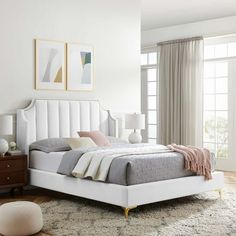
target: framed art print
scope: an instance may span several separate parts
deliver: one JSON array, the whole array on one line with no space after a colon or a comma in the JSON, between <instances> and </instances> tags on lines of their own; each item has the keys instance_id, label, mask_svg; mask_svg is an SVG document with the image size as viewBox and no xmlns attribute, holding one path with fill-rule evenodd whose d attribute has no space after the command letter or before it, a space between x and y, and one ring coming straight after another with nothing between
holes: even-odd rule
<instances>
[{"instance_id":1,"label":"framed art print","mask_svg":"<svg viewBox=\"0 0 236 236\"><path fill-rule=\"evenodd\" d=\"M93 47L88 45L84 45L75 43L67 43L67 90L84 90L88 91L93 89Z\"/></svg>"},{"instance_id":2,"label":"framed art print","mask_svg":"<svg viewBox=\"0 0 236 236\"><path fill-rule=\"evenodd\" d=\"M35 58L36 64L36 71L35 69L36 77L36 89L51 90L66 90L66 44L63 42L54 41L40 40L36 40L36 60Z\"/></svg>"}]
</instances>

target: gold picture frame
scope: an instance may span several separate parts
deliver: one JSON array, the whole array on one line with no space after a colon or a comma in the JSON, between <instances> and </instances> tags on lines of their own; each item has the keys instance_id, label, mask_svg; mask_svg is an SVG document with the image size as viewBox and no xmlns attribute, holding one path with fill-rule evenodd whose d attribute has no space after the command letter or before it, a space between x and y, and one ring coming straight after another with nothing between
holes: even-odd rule
<instances>
[{"instance_id":1,"label":"gold picture frame","mask_svg":"<svg viewBox=\"0 0 236 236\"><path fill-rule=\"evenodd\" d=\"M66 43L61 41L49 40L39 39L35 39L35 90L66 90Z\"/></svg>"},{"instance_id":2,"label":"gold picture frame","mask_svg":"<svg viewBox=\"0 0 236 236\"><path fill-rule=\"evenodd\" d=\"M85 44L77 43L67 43L66 51L67 59L67 91L91 91L93 90L94 82L94 50L93 46Z\"/></svg>"}]
</instances>

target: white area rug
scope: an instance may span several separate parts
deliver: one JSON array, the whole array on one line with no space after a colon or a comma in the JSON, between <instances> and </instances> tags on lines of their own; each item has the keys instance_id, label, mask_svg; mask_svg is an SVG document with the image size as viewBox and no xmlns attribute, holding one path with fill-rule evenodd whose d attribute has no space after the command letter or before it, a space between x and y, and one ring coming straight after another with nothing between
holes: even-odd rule
<instances>
[{"instance_id":1,"label":"white area rug","mask_svg":"<svg viewBox=\"0 0 236 236\"><path fill-rule=\"evenodd\" d=\"M131 211L128 219L125 219L121 208L114 206L84 199L73 197L69 200L56 200L40 204L42 208L44 217L44 226L43 231L48 234L61 236L78 235L114 236L119 235L164 235L168 236L177 235L217 235L221 236L226 235L236 235L236 192L224 192L222 201L217 192L209 192L209 193L167 201L141 206Z\"/></svg>"}]
</instances>

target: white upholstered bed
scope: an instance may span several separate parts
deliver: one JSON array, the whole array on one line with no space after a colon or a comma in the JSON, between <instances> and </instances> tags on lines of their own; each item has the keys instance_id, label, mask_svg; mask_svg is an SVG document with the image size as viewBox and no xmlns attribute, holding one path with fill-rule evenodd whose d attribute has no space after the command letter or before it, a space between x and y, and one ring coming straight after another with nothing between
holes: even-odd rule
<instances>
[{"instance_id":1,"label":"white upholstered bed","mask_svg":"<svg viewBox=\"0 0 236 236\"><path fill-rule=\"evenodd\" d=\"M191 176L154 182L133 185L129 186L91 181L92 180L80 179L66 176L55 173L49 170L47 171L34 168L29 168L30 182L31 185L74 195L99 201L124 207L127 218L129 210L141 205L171 199L195 194L207 191L216 190L221 190L224 184L224 177L222 172L215 171L212 175L213 179L209 181L205 181L203 176ZM24 109L17 110L17 143L20 149L25 153L29 154L29 146L32 142L46 138L69 137L77 137L77 131L83 131L98 130L102 131L105 135L114 136L118 136L118 122L111 116L110 112L102 109L98 101L87 101L53 100L40 99L38 100L33 100L29 106Z\"/></svg>"}]
</instances>

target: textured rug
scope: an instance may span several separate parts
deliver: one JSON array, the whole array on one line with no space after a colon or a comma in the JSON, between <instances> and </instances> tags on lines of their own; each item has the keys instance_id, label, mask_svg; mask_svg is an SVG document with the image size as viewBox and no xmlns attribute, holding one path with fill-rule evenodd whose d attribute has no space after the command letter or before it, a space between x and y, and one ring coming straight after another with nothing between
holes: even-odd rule
<instances>
[{"instance_id":1,"label":"textured rug","mask_svg":"<svg viewBox=\"0 0 236 236\"><path fill-rule=\"evenodd\" d=\"M92 235L96 236L137 235L147 235L151 236L158 235L168 236L177 235L236 235L236 192L224 192L222 200L217 192L211 192L209 193L167 201L141 206L131 211L128 219L125 219L121 208L114 206L84 199L75 197L70 197L69 199L55 200L45 203L40 204L42 208L44 217L44 224L43 232L52 235L63 236L76 235L87 236Z\"/></svg>"}]
</instances>

